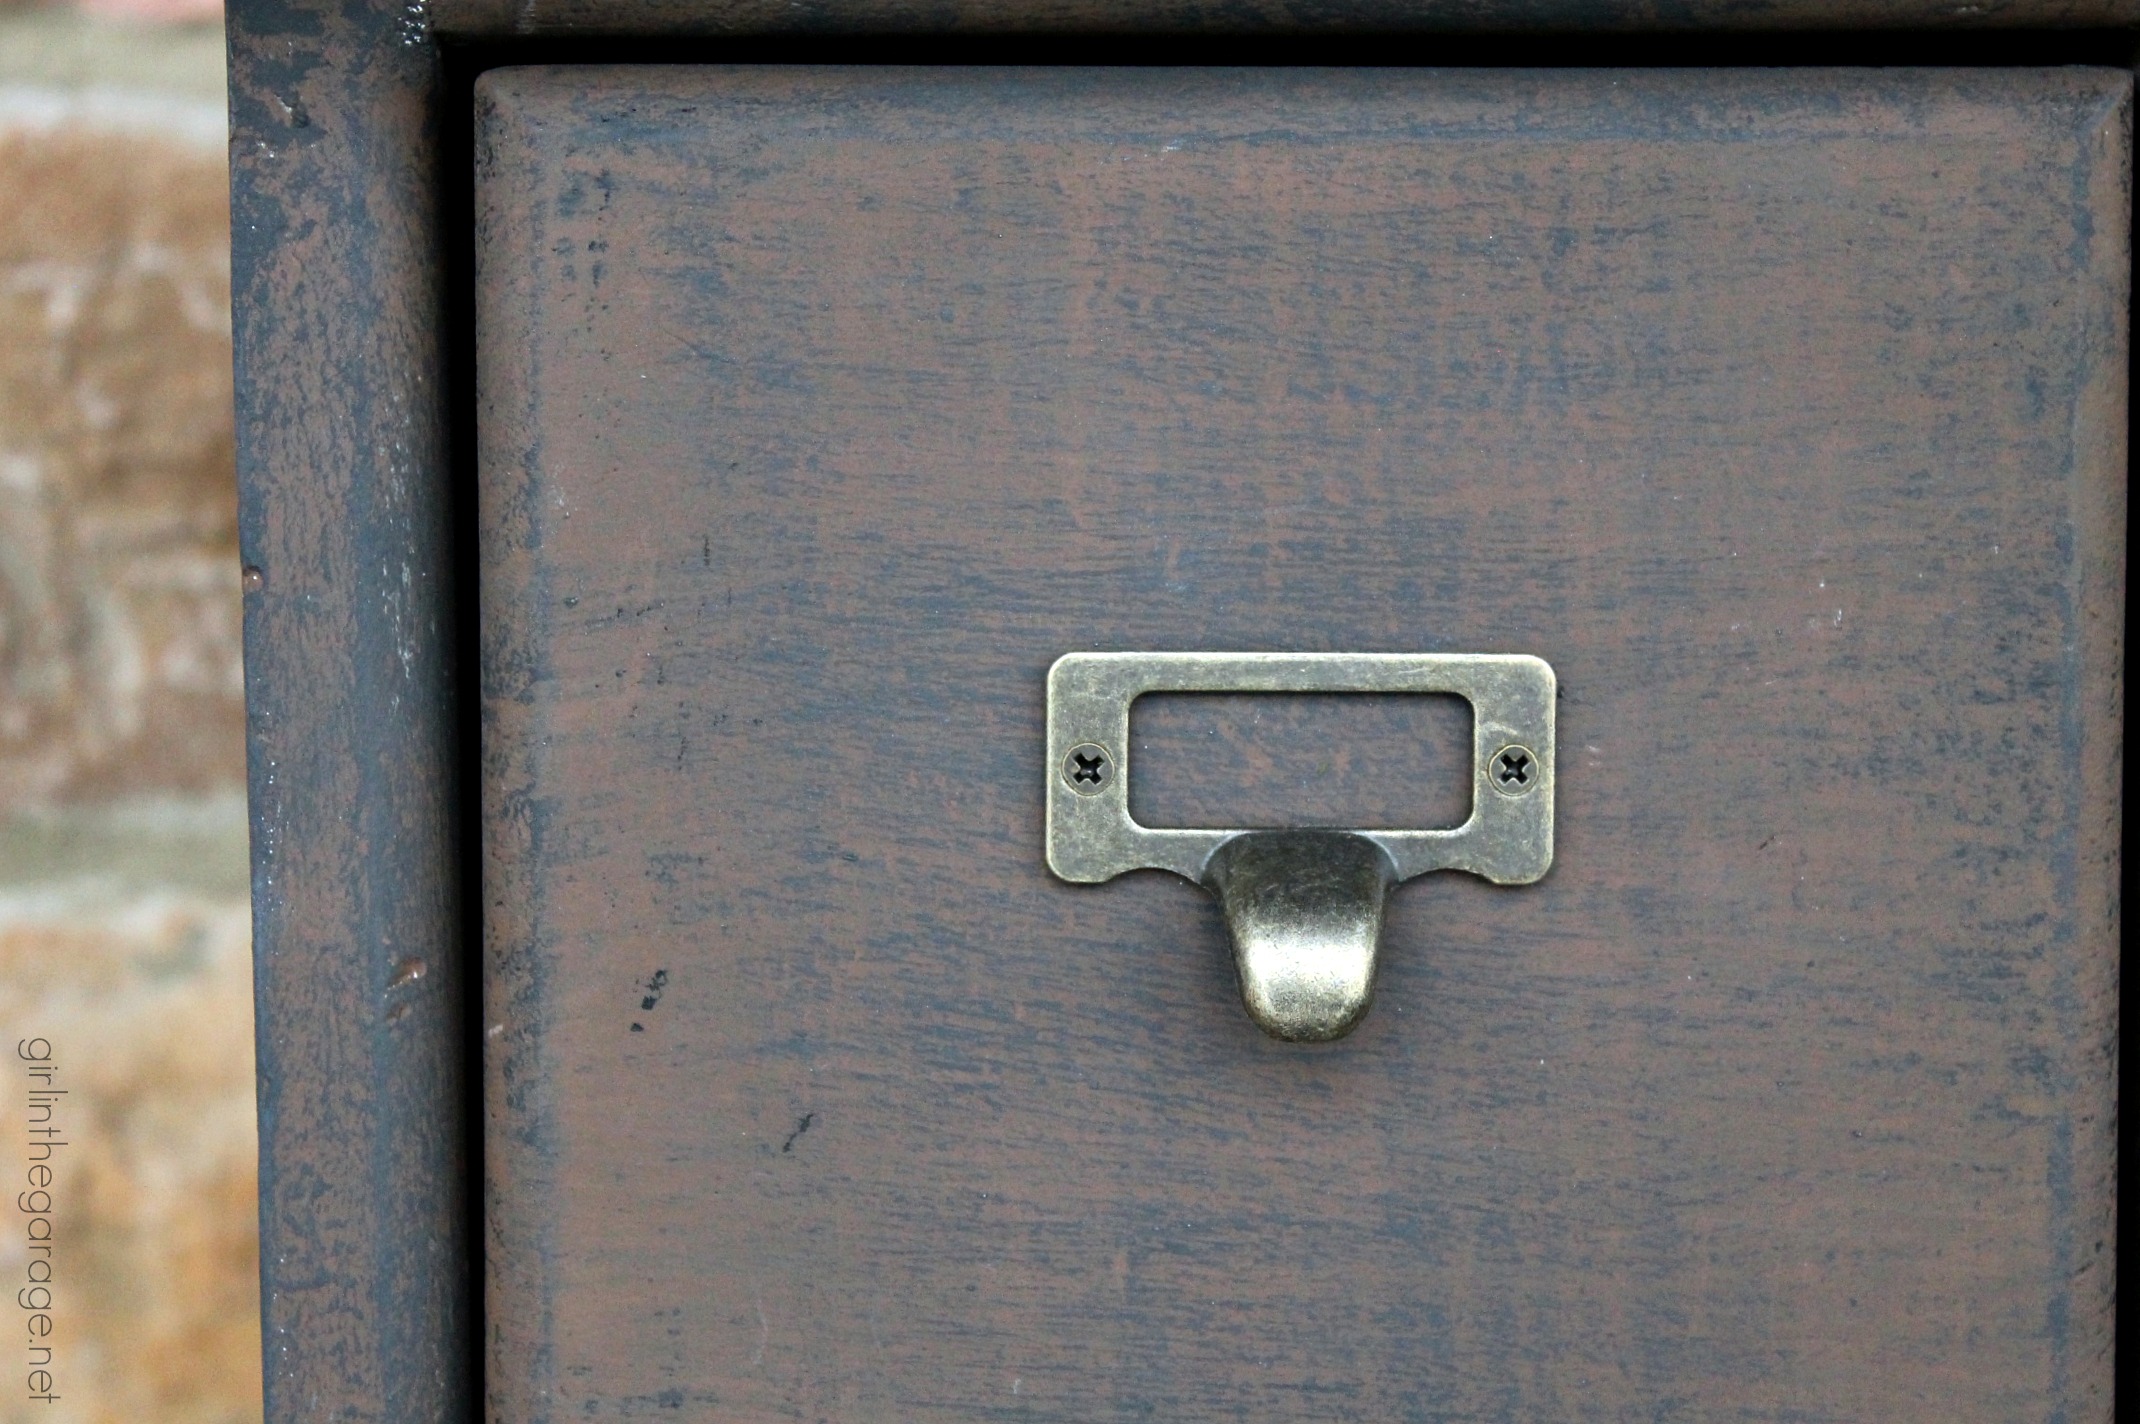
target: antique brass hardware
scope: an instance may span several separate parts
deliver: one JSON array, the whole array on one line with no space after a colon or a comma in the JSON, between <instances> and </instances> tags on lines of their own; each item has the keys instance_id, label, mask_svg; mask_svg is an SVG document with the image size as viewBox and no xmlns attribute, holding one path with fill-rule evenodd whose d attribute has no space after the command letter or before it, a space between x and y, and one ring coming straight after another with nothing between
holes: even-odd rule
<instances>
[{"instance_id":1,"label":"antique brass hardware","mask_svg":"<svg viewBox=\"0 0 2140 1424\"><path fill-rule=\"evenodd\" d=\"M1141 867L1171 871L1215 893L1231 932L1244 1005L1266 1033L1290 1041L1332 1040L1351 1031L1369 1007L1384 905L1393 885L1436 869L1465 870L1498 884L1531 884L1552 864L1555 675L1546 661L1525 654L1155 653L1068 653L1049 669L1047 702L1047 861L1058 878L1092 884ZM1468 820L1448 830L1166 829L1141 826L1129 814L1129 711L1136 697L1151 692L1441 693L1462 696L1473 706L1473 798Z\"/></svg>"}]
</instances>

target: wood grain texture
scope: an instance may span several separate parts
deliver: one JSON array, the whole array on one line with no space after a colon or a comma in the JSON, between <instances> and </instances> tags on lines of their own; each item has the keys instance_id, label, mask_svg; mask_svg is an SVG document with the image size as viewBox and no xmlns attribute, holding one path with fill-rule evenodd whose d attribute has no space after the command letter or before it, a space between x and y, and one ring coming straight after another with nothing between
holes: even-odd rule
<instances>
[{"instance_id":1,"label":"wood grain texture","mask_svg":"<svg viewBox=\"0 0 2140 1424\"><path fill-rule=\"evenodd\" d=\"M1948 0L1606 0L430 0L430 20L439 33L460 37L563 35L724 35L766 33L1009 33L1013 32L1272 33L1412 32L1501 33L1568 31L1668 33L1778 30L2131 26L2140 22L2140 0L1988 0L1963 6Z\"/></svg>"},{"instance_id":2,"label":"wood grain texture","mask_svg":"<svg viewBox=\"0 0 2140 1424\"><path fill-rule=\"evenodd\" d=\"M495 70L478 87L490 1404L501 1424L570 1419L2081 1420L2109 1418L2130 121L2130 76L2105 70L1605 73L543 70ZM1042 673L1058 653L1092 647L1528 651L1553 661L1562 684L1556 869L1523 890L1433 875L1395 895L1376 1010L1351 1040L1307 1050L1263 1040L1238 1009L1216 908L1158 874L1072 888L1042 868Z\"/></svg>"},{"instance_id":3,"label":"wood grain texture","mask_svg":"<svg viewBox=\"0 0 2140 1424\"><path fill-rule=\"evenodd\" d=\"M459 916L449 494L445 452L444 311L435 142L440 79L437 56L399 4L240 0L230 8L233 246L241 557L259 576L246 582L245 636L261 1141L260 1220L268 1420L458 1420L470 1405L462 1183L466 1156Z\"/></svg>"}]
</instances>

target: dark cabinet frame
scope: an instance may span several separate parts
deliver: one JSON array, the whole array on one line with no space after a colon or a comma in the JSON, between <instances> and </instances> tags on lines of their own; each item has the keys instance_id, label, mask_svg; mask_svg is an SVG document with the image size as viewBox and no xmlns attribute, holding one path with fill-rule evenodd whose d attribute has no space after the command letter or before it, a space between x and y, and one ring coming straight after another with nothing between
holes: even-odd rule
<instances>
[{"instance_id":1,"label":"dark cabinet frame","mask_svg":"<svg viewBox=\"0 0 2140 1424\"><path fill-rule=\"evenodd\" d=\"M517 62L746 60L1433 63L1437 64L2132 63L2140 0L1508 0L587 0L234 0L229 17L235 333L259 1066L263 1319L268 1420L464 1420L481 1410L479 1062L485 1027L469 957L482 911L472 843L482 734L470 694L475 640L469 270L473 248L471 86L483 68Z\"/></svg>"}]
</instances>

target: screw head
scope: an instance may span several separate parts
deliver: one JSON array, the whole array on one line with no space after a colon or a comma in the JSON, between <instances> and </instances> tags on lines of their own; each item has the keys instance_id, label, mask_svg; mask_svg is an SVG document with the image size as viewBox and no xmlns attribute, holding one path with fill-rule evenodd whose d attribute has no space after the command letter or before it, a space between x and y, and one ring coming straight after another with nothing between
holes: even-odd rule
<instances>
[{"instance_id":1,"label":"screw head","mask_svg":"<svg viewBox=\"0 0 2140 1424\"><path fill-rule=\"evenodd\" d=\"M1089 796L1097 794L1112 781L1115 769L1112 759L1106 749L1096 744L1084 743L1071 748L1062 765L1061 772L1064 782L1079 795Z\"/></svg>"},{"instance_id":2,"label":"screw head","mask_svg":"<svg viewBox=\"0 0 2140 1424\"><path fill-rule=\"evenodd\" d=\"M1503 796L1516 797L1528 794L1543 780L1543 770L1535 753L1527 747L1511 743L1495 753L1488 763L1488 779L1494 790Z\"/></svg>"}]
</instances>

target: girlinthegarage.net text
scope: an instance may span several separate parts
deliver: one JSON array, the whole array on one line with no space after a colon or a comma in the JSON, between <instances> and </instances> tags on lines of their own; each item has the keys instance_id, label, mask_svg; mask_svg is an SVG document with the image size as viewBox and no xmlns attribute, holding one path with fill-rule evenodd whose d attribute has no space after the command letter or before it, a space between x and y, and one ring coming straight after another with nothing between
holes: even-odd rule
<instances>
[{"instance_id":1,"label":"girlinthegarage.net text","mask_svg":"<svg viewBox=\"0 0 2140 1424\"><path fill-rule=\"evenodd\" d=\"M17 1052L27 1074L27 1127L24 1188L17 1194L17 1206L26 1223L26 1280L16 1295L24 1322L27 1357L26 1382L29 1400L51 1404L58 1400L53 1340L56 1269L53 1192L56 1152L68 1144L61 1134L59 1106L67 1091L56 1086L57 1062L51 1042L35 1037L18 1041Z\"/></svg>"}]
</instances>

